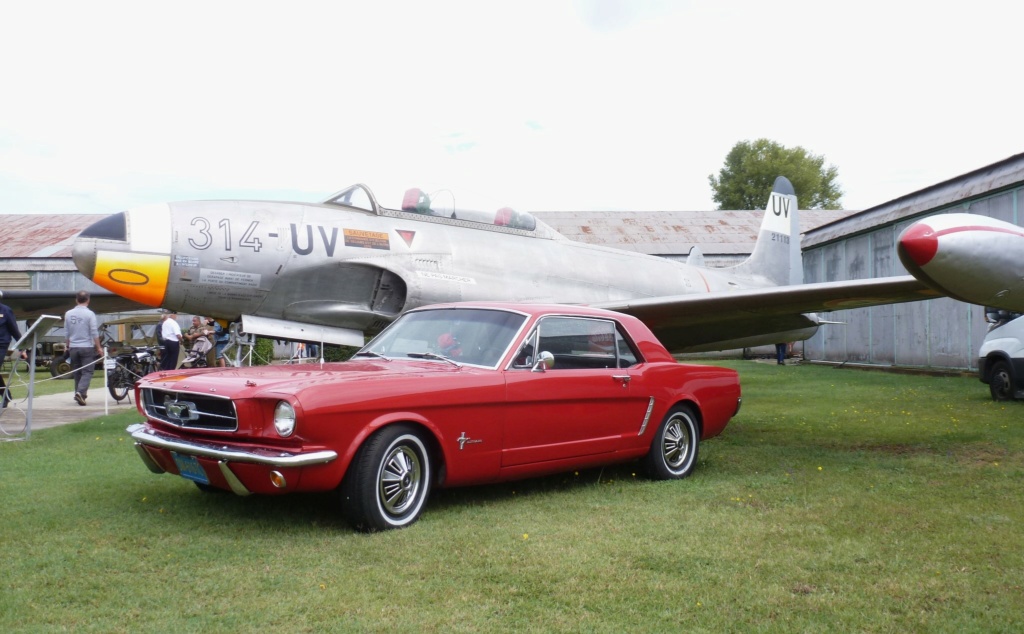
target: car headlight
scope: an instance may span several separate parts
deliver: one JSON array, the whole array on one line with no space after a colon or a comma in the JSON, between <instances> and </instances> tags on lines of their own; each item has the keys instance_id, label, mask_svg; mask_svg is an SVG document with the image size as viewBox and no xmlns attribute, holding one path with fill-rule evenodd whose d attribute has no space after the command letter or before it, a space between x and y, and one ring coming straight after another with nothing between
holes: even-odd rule
<instances>
[{"instance_id":1,"label":"car headlight","mask_svg":"<svg viewBox=\"0 0 1024 634\"><path fill-rule=\"evenodd\" d=\"M288 437L293 433L296 420L294 408L287 401L279 401L274 412L274 425L278 434L283 437Z\"/></svg>"}]
</instances>

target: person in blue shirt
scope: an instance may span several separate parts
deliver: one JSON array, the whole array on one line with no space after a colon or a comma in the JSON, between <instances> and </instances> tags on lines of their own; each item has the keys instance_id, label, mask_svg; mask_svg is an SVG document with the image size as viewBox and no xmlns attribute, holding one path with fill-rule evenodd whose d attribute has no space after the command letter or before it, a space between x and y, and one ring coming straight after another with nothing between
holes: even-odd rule
<instances>
[{"instance_id":1,"label":"person in blue shirt","mask_svg":"<svg viewBox=\"0 0 1024 634\"><path fill-rule=\"evenodd\" d=\"M212 328L214 332L214 336L216 360L215 362L218 367L226 367L226 360L224 355L224 351L230 340L230 333L227 329L223 328L217 320L211 318L207 321L208 326Z\"/></svg>"},{"instance_id":2,"label":"person in blue shirt","mask_svg":"<svg viewBox=\"0 0 1024 634\"><path fill-rule=\"evenodd\" d=\"M12 309L4 304L0 303L0 349L3 353L4 357L0 357L1 360L10 354L9 349L11 343L20 340L22 336ZM6 407L11 400L6 383L1 373L0 375L0 391L2 391L2 407ZM27 353L23 350L20 355L22 359L27 359ZM0 290L0 300L4 294Z\"/></svg>"}]
</instances>

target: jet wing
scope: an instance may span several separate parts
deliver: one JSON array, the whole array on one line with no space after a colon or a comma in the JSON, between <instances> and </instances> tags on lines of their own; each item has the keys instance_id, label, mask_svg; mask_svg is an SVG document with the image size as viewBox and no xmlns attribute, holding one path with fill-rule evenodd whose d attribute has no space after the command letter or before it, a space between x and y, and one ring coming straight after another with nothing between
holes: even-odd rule
<instances>
[{"instance_id":1,"label":"jet wing","mask_svg":"<svg viewBox=\"0 0 1024 634\"><path fill-rule=\"evenodd\" d=\"M710 351L806 339L811 336L820 322L813 313L923 300L943 296L911 276L894 277L770 287L737 291L673 296L598 303L594 306L634 315L643 321L672 352Z\"/></svg>"},{"instance_id":2,"label":"jet wing","mask_svg":"<svg viewBox=\"0 0 1024 634\"><path fill-rule=\"evenodd\" d=\"M77 291L4 290L1 302L11 307L17 319L30 321L44 314L58 315L62 316L68 310L75 307ZM125 312L152 308L108 291L90 291L90 299L89 308L98 314Z\"/></svg>"}]
</instances>

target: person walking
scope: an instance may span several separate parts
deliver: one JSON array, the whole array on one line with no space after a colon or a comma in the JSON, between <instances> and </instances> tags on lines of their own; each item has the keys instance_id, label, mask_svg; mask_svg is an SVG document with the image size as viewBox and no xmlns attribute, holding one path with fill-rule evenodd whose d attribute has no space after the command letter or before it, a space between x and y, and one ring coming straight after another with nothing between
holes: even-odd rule
<instances>
[{"instance_id":1,"label":"person walking","mask_svg":"<svg viewBox=\"0 0 1024 634\"><path fill-rule=\"evenodd\" d=\"M11 343L20 340L22 336L12 309L4 304L0 303L0 355L0 363L10 354L9 348ZM6 407L11 400L3 375L0 372L0 391L2 391L2 407ZM27 356L26 351L22 351L20 357L25 360ZM0 290L0 300L4 295Z\"/></svg>"},{"instance_id":2,"label":"person walking","mask_svg":"<svg viewBox=\"0 0 1024 634\"><path fill-rule=\"evenodd\" d=\"M787 343L775 343L777 363L779 365L785 365L785 361L789 344Z\"/></svg>"},{"instance_id":3,"label":"person walking","mask_svg":"<svg viewBox=\"0 0 1024 634\"><path fill-rule=\"evenodd\" d=\"M164 349L161 358L160 370L172 370L176 369L182 338L182 332L180 326L177 322L177 312L169 309L166 313L161 325Z\"/></svg>"},{"instance_id":4,"label":"person walking","mask_svg":"<svg viewBox=\"0 0 1024 634\"><path fill-rule=\"evenodd\" d=\"M85 291L79 291L76 296L76 306L65 313L65 328L67 335L66 341L75 389L74 399L80 406L85 406L89 387L97 360L104 357L95 313L89 308L90 294Z\"/></svg>"}]
</instances>

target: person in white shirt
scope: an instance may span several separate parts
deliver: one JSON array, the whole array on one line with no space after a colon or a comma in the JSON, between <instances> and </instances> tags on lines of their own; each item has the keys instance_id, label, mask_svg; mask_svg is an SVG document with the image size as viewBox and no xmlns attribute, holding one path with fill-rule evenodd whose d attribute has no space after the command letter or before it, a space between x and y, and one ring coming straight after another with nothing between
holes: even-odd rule
<instances>
[{"instance_id":1,"label":"person in white shirt","mask_svg":"<svg viewBox=\"0 0 1024 634\"><path fill-rule=\"evenodd\" d=\"M164 349L161 355L161 370L172 370L176 368L182 339L182 332L180 326L177 321L177 315L176 311L171 310L166 313L161 325L161 331Z\"/></svg>"}]
</instances>

